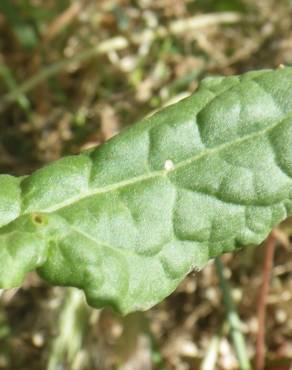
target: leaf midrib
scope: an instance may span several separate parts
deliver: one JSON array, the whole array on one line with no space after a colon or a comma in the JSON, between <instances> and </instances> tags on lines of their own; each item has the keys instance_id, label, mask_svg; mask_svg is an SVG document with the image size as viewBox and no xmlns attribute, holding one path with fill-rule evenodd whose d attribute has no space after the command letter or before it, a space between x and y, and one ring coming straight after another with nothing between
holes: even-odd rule
<instances>
[{"instance_id":1,"label":"leaf midrib","mask_svg":"<svg viewBox=\"0 0 292 370\"><path fill-rule=\"evenodd\" d=\"M231 147L245 142L253 139L257 137L263 136L274 129L284 121L291 113L289 112L272 126L235 140L231 142L224 143L214 148L207 148L200 153L182 161L174 164L173 168L168 170L164 169L154 171L149 174L142 175L134 177L128 180L124 180L117 183L95 189L89 189L90 191L79 194L79 196L71 198L52 207L42 210L38 210L26 212L22 214L28 214L37 211L41 212L52 213L61 209L69 206L86 198L99 194L101 194L117 190L122 188L128 186L160 176L165 177L169 174L204 157L218 153L223 150ZM168 158L169 160L173 160L172 158Z\"/></svg>"}]
</instances>

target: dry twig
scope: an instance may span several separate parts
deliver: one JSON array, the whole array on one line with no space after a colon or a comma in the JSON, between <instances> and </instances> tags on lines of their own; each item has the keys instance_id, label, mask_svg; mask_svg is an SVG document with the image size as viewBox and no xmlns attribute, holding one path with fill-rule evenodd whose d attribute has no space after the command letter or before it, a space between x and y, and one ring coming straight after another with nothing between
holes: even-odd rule
<instances>
[{"instance_id":1,"label":"dry twig","mask_svg":"<svg viewBox=\"0 0 292 370\"><path fill-rule=\"evenodd\" d=\"M266 241L265 250L264 262L263 267L263 272L262 285L259 293L258 310L258 330L256 348L256 353L255 370L263 370L265 365L265 330L266 308L266 303L269 286L270 277L273 264L273 260L276 242L276 238L273 231Z\"/></svg>"}]
</instances>

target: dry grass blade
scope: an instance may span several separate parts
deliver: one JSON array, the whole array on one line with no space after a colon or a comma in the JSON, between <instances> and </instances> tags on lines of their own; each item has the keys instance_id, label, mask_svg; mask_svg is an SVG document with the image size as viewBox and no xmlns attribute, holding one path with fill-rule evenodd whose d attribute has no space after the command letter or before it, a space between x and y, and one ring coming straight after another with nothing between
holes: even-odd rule
<instances>
[{"instance_id":1,"label":"dry grass blade","mask_svg":"<svg viewBox=\"0 0 292 370\"><path fill-rule=\"evenodd\" d=\"M276 243L276 238L273 231L268 238L265 244L265 251L263 269L262 285L259 293L258 312L258 329L256 349L256 361L255 366L256 370L263 370L265 366L265 337L266 303L270 280Z\"/></svg>"}]
</instances>

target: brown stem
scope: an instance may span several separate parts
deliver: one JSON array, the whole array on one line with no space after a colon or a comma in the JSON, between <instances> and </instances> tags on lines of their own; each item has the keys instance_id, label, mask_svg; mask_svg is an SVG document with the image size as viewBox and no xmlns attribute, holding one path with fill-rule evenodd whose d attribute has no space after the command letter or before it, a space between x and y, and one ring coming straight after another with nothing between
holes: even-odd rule
<instances>
[{"instance_id":1,"label":"brown stem","mask_svg":"<svg viewBox=\"0 0 292 370\"><path fill-rule=\"evenodd\" d=\"M258 328L256 348L255 370L264 370L265 364L265 330L266 308L266 301L269 288L270 277L273 264L274 252L275 251L276 239L273 231L267 239L265 245L265 251L263 267L262 285L260 289L259 295L258 306Z\"/></svg>"}]
</instances>

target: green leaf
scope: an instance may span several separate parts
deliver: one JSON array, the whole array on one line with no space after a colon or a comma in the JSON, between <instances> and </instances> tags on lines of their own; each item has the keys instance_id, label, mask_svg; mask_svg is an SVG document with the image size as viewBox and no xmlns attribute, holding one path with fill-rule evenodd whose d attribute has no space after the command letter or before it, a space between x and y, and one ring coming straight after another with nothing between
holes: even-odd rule
<instances>
[{"instance_id":1,"label":"green leaf","mask_svg":"<svg viewBox=\"0 0 292 370\"><path fill-rule=\"evenodd\" d=\"M227 251L263 241L272 228L292 213L292 67L274 71L267 70L248 73L240 76L209 78L204 80L195 94L139 123L92 151L76 156L66 157L47 166L24 178L17 178L6 175L0 175L0 287L7 288L19 285L27 272L36 269L41 276L52 284L75 286L84 290L89 303L96 308L108 305L123 313L139 309L147 309L169 295L189 271L202 268L208 260Z\"/></svg>"},{"instance_id":2,"label":"green leaf","mask_svg":"<svg viewBox=\"0 0 292 370\"><path fill-rule=\"evenodd\" d=\"M8 0L0 0L0 11L4 16L8 22L11 26L18 40L23 47L29 50L34 48L37 44L38 41L36 33L33 27L27 19L26 21L21 12L21 8L20 4L16 4L12 1Z\"/></svg>"}]
</instances>

